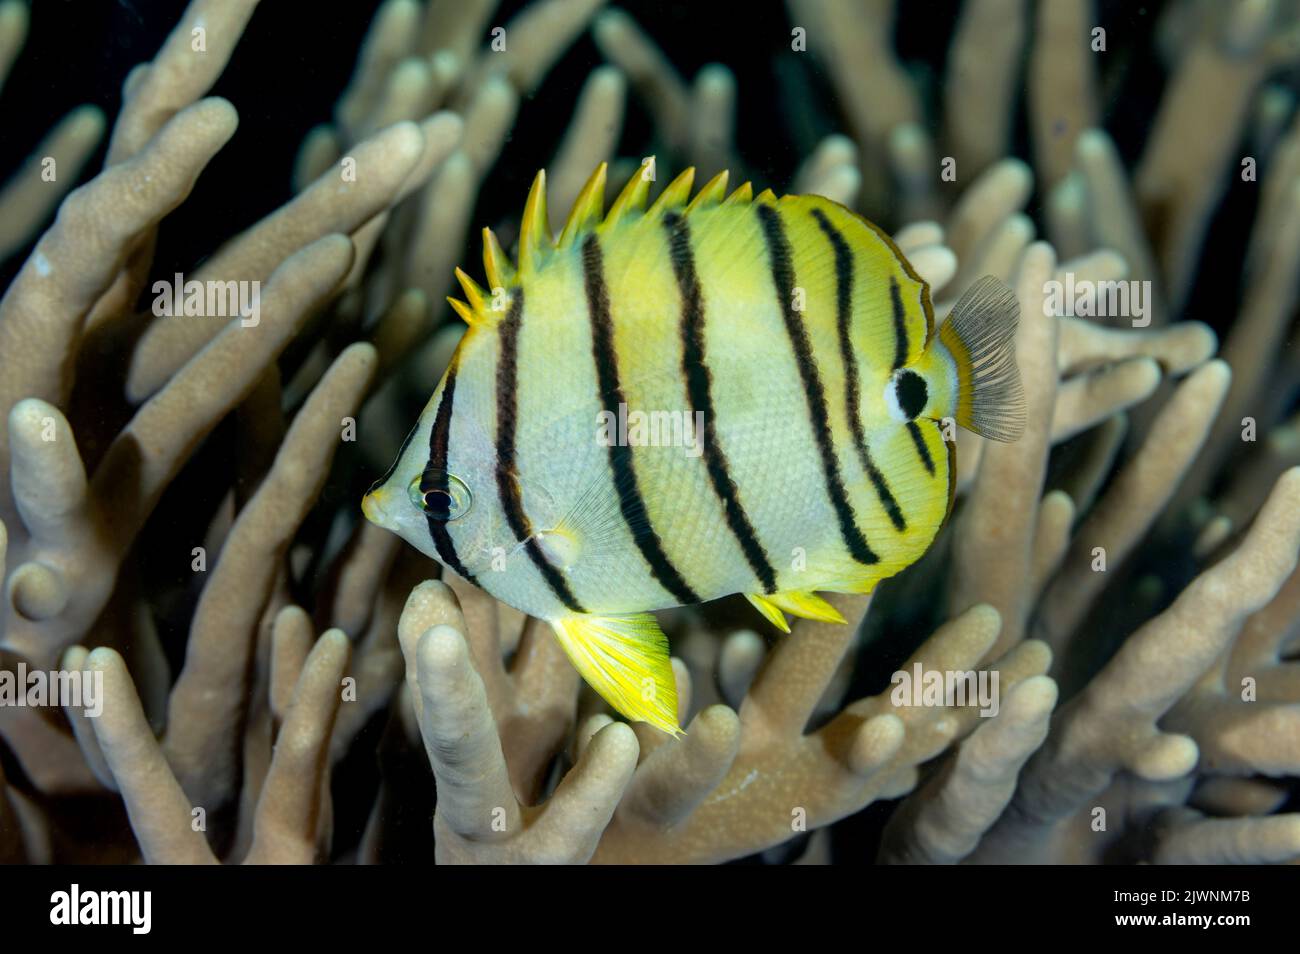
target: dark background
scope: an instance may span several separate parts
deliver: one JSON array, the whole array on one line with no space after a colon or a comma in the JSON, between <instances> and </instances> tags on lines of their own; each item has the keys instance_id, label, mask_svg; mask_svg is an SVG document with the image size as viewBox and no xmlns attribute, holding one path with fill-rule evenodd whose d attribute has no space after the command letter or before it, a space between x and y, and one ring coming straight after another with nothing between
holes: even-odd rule
<instances>
[{"instance_id":1,"label":"dark background","mask_svg":"<svg viewBox=\"0 0 1300 954\"><path fill-rule=\"evenodd\" d=\"M154 275L189 270L224 241L290 199L292 165L304 134L328 119L353 70L359 49L379 0L263 0L213 94L229 98L240 114L240 130L204 172L192 196L162 226ZM738 86L737 146L757 189L786 187L796 166L822 135L847 129L838 111L838 98L814 55L790 55L790 16L779 0L684 2L680 0L619 0L621 6L655 39L688 83L707 62L723 62L735 72ZM56 120L81 103L96 104L112 122L119 110L121 85L132 66L151 59L187 4L182 0L34 0L28 44L0 95L0 181L17 169ZM569 120L579 91L591 70L604 60L586 33L561 58L536 93L521 103L517 124L481 194L473 225L518 215L534 171L551 158ZM1149 132L1165 81L1164 67L1153 53L1152 32L1162 3L1099 0L1100 24L1107 29L1109 50L1102 62L1103 121L1128 162L1136 160ZM1239 277L1258 187L1233 178L1211 231L1188 317L1203 319L1221 333L1233 321L1240 298ZM960 0L900 0L896 47L918 82L936 133L943 68ZM836 843L870 844L894 805L883 801L836 825ZM644 111L631 93L620 155L644 155L653 133ZM505 0L489 25L505 24L524 4L524 0ZM357 836L369 801L358 796L357 807L339 800L336 810L356 815ZM1030 156L1022 112L1015 130L1014 154ZM412 855L419 835L427 840L427 807L416 807ZM6 286L25 256L20 254L0 266L0 288ZM82 176L88 179L101 167L103 145ZM846 856L862 861L872 852L857 850ZM1223 134L1207 121L1206 136ZM175 509L194 509L194 501L182 501ZM1040 200L1034 198L1029 213L1037 216Z\"/></svg>"},{"instance_id":2,"label":"dark background","mask_svg":"<svg viewBox=\"0 0 1300 954\"><path fill-rule=\"evenodd\" d=\"M379 0L263 0L212 94L229 98L240 113L240 130L205 171L192 197L164 223L155 274L190 268L220 243L289 199L292 164L301 140L312 126L327 121L350 76L362 41ZM781 0L686 2L682 0L622 0L618 3L656 40L688 82L708 62L723 62L736 73L738 90L737 144L757 188L786 186L797 164L822 135L846 128L837 111L837 97L814 56L790 54L790 18ZM32 23L27 46L0 95L5 141L0 154L0 180L16 170L56 120L81 103L94 103L113 121L120 104L122 83L133 65L151 59L187 4L182 0L31 0ZM586 76L604 60L586 32L559 61L537 92L522 103L516 127L483 191L479 222L517 214L535 169L553 155ZM1152 58L1132 51L1148 49L1157 4L1105 2L1099 4L1113 52L1107 59L1106 123L1126 155L1137 154L1162 86L1162 71ZM899 5L897 46L937 117L942 69L960 0L904 0ZM632 95L620 154L639 156L651 137L648 119ZM523 0L503 0L490 25L504 24L527 3ZM0 268L0 284L7 284L21 262L21 255ZM102 163L103 147L82 176L87 179ZM1017 154L1026 155L1024 129L1017 129Z\"/></svg>"}]
</instances>

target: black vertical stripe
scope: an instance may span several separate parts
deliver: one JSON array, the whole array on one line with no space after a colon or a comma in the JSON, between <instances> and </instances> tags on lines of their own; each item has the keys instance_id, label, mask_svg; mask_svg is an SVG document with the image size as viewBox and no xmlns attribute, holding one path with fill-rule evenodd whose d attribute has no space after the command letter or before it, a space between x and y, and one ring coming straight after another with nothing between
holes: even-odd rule
<instances>
[{"instance_id":1,"label":"black vertical stripe","mask_svg":"<svg viewBox=\"0 0 1300 954\"><path fill-rule=\"evenodd\" d=\"M846 410L859 460L894 527L901 532L906 530L907 525L900 508L883 475L872 460L865 438L860 412L860 388L858 362L851 341L852 299L854 274L852 252L846 240L820 209L815 209L811 212L833 247L835 258L837 290L837 322L840 348L845 370L845 394Z\"/></svg>"},{"instance_id":2,"label":"black vertical stripe","mask_svg":"<svg viewBox=\"0 0 1300 954\"><path fill-rule=\"evenodd\" d=\"M421 482L421 490L425 492L433 491L450 492L450 481L448 469L450 434L457 374L457 362L454 357L446 373L443 390L429 436L429 456L424 478ZM441 560L458 574L472 583L478 583L475 578L460 561L446 521L440 520L431 515L426 515L430 535Z\"/></svg>"},{"instance_id":3,"label":"black vertical stripe","mask_svg":"<svg viewBox=\"0 0 1300 954\"><path fill-rule=\"evenodd\" d=\"M776 573L757 536L739 497L739 491L730 474L727 456L717 440L711 391L711 373L707 363L704 332L704 308L693 256L688 222L674 213L665 216L664 224L668 234L670 256L682 300L681 331L683 346L682 365L692 411L701 415L704 422L702 454L713 489L722 504L728 527L765 592L770 594L776 591Z\"/></svg>"},{"instance_id":4,"label":"black vertical stripe","mask_svg":"<svg viewBox=\"0 0 1300 954\"><path fill-rule=\"evenodd\" d=\"M656 581L681 604L701 603L701 598L689 585L665 553L661 540L651 522L640 490L633 459L633 449L614 440L608 447L611 476L619 497L620 510L637 546ZM603 257L598 238L592 233L584 240L582 248L584 283L592 332L593 352L598 384L598 398L604 410L618 417L620 406L626 403L621 387L608 292L603 273Z\"/></svg>"},{"instance_id":5,"label":"black vertical stripe","mask_svg":"<svg viewBox=\"0 0 1300 954\"><path fill-rule=\"evenodd\" d=\"M918 453L927 471L932 477L935 473L935 465L918 424L914 421L909 421L906 426Z\"/></svg>"},{"instance_id":6,"label":"black vertical stripe","mask_svg":"<svg viewBox=\"0 0 1300 954\"><path fill-rule=\"evenodd\" d=\"M793 308L792 294L795 283L792 255L779 213L772 207L763 203L755 203L769 252L771 270L779 307L785 323L805 391L809 417L820 454L827 492L836 514L842 538L852 557L858 562L869 565L880 561L855 523L855 516L846 495L833 444L824 387L818 374L807 332Z\"/></svg>"},{"instance_id":7,"label":"black vertical stripe","mask_svg":"<svg viewBox=\"0 0 1300 954\"><path fill-rule=\"evenodd\" d=\"M895 334L895 358L892 370L900 369L907 361L909 346L906 324L906 314L902 300L900 288L896 276L890 275L890 293Z\"/></svg>"},{"instance_id":8,"label":"black vertical stripe","mask_svg":"<svg viewBox=\"0 0 1300 954\"><path fill-rule=\"evenodd\" d=\"M517 421L518 340L524 300L523 288L515 288L509 309L498 328L500 351L496 382L497 430L496 446L498 494L508 525L556 597L573 613L587 612L574 596L560 570L551 564L532 533L531 524L523 508L515 461Z\"/></svg>"}]
</instances>

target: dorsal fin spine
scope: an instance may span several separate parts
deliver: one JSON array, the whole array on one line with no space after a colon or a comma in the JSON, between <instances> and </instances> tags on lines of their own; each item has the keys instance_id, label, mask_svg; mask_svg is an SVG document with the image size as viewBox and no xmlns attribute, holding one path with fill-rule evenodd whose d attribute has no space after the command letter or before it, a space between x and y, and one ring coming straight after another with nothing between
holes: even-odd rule
<instances>
[{"instance_id":1,"label":"dorsal fin spine","mask_svg":"<svg viewBox=\"0 0 1300 954\"><path fill-rule=\"evenodd\" d=\"M688 216L697 209L711 207L719 204L725 196L729 175L728 170L723 170L706 183L687 206L684 214Z\"/></svg>"},{"instance_id":2,"label":"dorsal fin spine","mask_svg":"<svg viewBox=\"0 0 1300 954\"><path fill-rule=\"evenodd\" d=\"M688 167L667 186L647 211L647 217L662 217L665 213L684 206L689 196L694 179L695 171L694 167Z\"/></svg>"},{"instance_id":3,"label":"dorsal fin spine","mask_svg":"<svg viewBox=\"0 0 1300 954\"><path fill-rule=\"evenodd\" d=\"M598 166L580 192L571 209L557 244L557 248L565 248L572 244L581 235L589 231L599 223L603 214L604 194L606 185L607 163L602 162Z\"/></svg>"},{"instance_id":4,"label":"dorsal fin spine","mask_svg":"<svg viewBox=\"0 0 1300 954\"><path fill-rule=\"evenodd\" d=\"M530 189L521 223L519 246L519 271L521 275L531 273L539 269L545 257L554 247L547 218L545 170L539 170Z\"/></svg>"},{"instance_id":5,"label":"dorsal fin spine","mask_svg":"<svg viewBox=\"0 0 1300 954\"><path fill-rule=\"evenodd\" d=\"M723 202L724 205L749 204L753 201L752 183L746 182L734 190Z\"/></svg>"},{"instance_id":6,"label":"dorsal fin spine","mask_svg":"<svg viewBox=\"0 0 1300 954\"><path fill-rule=\"evenodd\" d=\"M472 310L468 304L452 296L448 296L446 299L458 316L468 325L472 327L479 326L484 323L483 319Z\"/></svg>"},{"instance_id":7,"label":"dorsal fin spine","mask_svg":"<svg viewBox=\"0 0 1300 954\"><path fill-rule=\"evenodd\" d=\"M686 216L697 210L722 205L748 204L755 201L773 205L779 200L769 188L755 197L751 183L746 182L727 195L729 172L724 169L708 181L692 199L691 192L695 175L694 166L684 170L667 185L649 208L645 209L652 178L646 173L654 168L652 156L628 180L606 213L602 213L609 165L603 162L597 167L575 200L558 239L553 239L548 226L545 170L539 170L530 189L521 222L517 266L512 264L491 229L483 229L483 262L490 287L487 294L460 269L456 270L469 303L449 299L463 318L468 310L476 322L490 321L484 296L520 283L524 276L540 269L553 250L572 246L588 231L608 229L638 212L657 219L675 210Z\"/></svg>"},{"instance_id":8,"label":"dorsal fin spine","mask_svg":"<svg viewBox=\"0 0 1300 954\"><path fill-rule=\"evenodd\" d=\"M483 228L483 258L485 271L491 291L494 295L497 288L511 288L517 280L515 268L502 248L493 231L489 228Z\"/></svg>"},{"instance_id":9,"label":"dorsal fin spine","mask_svg":"<svg viewBox=\"0 0 1300 954\"><path fill-rule=\"evenodd\" d=\"M623 217L642 211L645 207L652 179L646 174L653 166L654 157L649 157L630 178L612 204L601 226L602 229L608 229L616 225Z\"/></svg>"},{"instance_id":10,"label":"dorsal fin spine","mask_svg":"<svg viewBox=\"0 0 1300 954\"><path fill-rule=\"evenodd\" d=\"M462 288L469 306L475 314L480 315L483 319L487 319L487 306L486 297L482 288L462 269L458 267L455 270L455 274Z\"/></svg>"}]
</instances>

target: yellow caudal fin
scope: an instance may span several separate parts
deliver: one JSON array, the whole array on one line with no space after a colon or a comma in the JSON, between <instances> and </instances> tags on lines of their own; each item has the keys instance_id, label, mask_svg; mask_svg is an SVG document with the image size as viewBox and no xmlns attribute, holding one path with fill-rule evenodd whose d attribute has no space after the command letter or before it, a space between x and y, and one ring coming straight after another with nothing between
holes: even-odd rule
<instances>
[{"instance_id":1,"label":"yellow caudal fin","mask_svg":"<svg viewBox=\"0 0 1300 954\"><path fill-rule=\"evenodd\" d=\"M811 591L785 591L765 595L747 594L747 599L770 621L785 633L791 631L782 611L788 612L796 617L825 622L846 623L844 617L829 603Z\"/></svg>"},{"instance_id":2,"label":"yellow caudal fin","mask_svg":"<svg viewBox=\"0 0 1300 954\"><path fill-rule=\"evenodd\" d=\"M561 645L580 674L618 713L631 720L644 722L675 736L684 734L678 724L675 680L671 666L667 640L654 617L646 613L618 616L574 616L552 620L551 624Z\"/></svg>"},{"instance_id":3,"label":"yellow caudal fin","mask_svg":"<svg viewBox=\"0 0 1300 954\"><path fill-rule=\"evenodd\" d=\"M953 415L957 423L983 437L1001 441L1015 441L1023 433L1026 414L1023 390L1015 357L1015 336L1018 319L1018 303L1014 292L993 276L985 276L974 283L961 297L938 332L940 340L952 357L958 378Z\"/></svg>"}]
</instances>

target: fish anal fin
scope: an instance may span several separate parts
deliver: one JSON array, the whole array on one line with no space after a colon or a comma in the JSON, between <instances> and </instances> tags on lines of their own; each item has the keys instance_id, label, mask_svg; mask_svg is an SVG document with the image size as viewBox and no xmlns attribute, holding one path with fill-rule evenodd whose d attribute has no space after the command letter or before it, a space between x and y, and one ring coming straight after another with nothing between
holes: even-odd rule
<instances>
[{"instance_id":1,"label":"fish anal fin","mask_svg":"<svg viewBox=\"0 0 1300 954\"><path fill-rule=\"evenodd\" d=\"M745 594L748 600L763 616L784 633L790 633L790 628L781 609L773 602L770 595Z\"/></svg>"},{"instance_id":2,"label":"fish anal fin","mask_svg":"<svg viewBox=\"0 0 1300 954\"><path fill-rule=\"evenodd\" d=\"M877 574L864 577L850 577L821 585L821 590L828 592L859 595L870 595L883 577Z\"/></svg>"},{"instance_id":3,"label":"fish anal fin","mask_svg":"<svg viewBox=\"0 0 1300 954\"><path fill-rule=\"evenodd\" d=\"M847 622L841 613L831 604L811 590L807 591L790 590L778 592L769 597L775 604L790 614L800 618L823 622L842 623Z\"/></svg>"},{"instance_id":4,"label":"fish anal fin","mask_svg":"<svg viewBox=\"0 0 1300 954\"><path fill-rule=\"evenodd\" d=\"M582 677L620 714L629 720L644 722L674 736L684 735L677 721L677 701L675 679L671 665L667 640L654 617L648 613L609 616L583 615L564 617L550 621L559 642Z\"/></svg>"},{"instance_id":5,"label":"fish anal fin","mask_svg":"<svg viewBox=\"0 0 1300 954\"><path fill-rule=\"evenodd\" d=\"M845 618L835 607L812 591L787 590L761 596L750 595L749 599L761 612L785 631L789 633L789 627L785 626L782 611L787 612L796 617L822 622L845 623ZM780 617L780 622L769 613L769 608L776 617Z\"/></svg>"}]
</instances>

